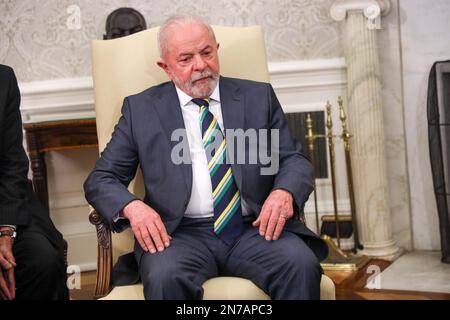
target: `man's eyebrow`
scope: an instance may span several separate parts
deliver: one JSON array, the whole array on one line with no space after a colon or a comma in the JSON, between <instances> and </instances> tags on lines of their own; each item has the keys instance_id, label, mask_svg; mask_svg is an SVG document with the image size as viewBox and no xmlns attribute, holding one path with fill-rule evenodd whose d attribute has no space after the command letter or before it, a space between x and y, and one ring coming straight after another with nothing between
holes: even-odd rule
<instances>
[{"instance_id":1,"label":"man's eyebrow","mask_svg":"<svg viewBox=\"0 0 450 320\"><path fill-rule=\"evenodd\" d=\"M210 49L213 47L211 45L207 45L206 47L201 50L202 53L204 51Z\"/></svg>"},{"instance_id":2,"label":"man's eyebrow","mask_svg":"<svg viewBox=\"0 0 450 320\"><path fill-rule=\"evenodd\" d=\"M187 52L183 53L183 52L179 54L178 57L178 58L188 56L192 56L193 54L194 53Z\"/></svg>"},{"instance_id":3,"label":"man's eyebrow","mask_svg":"<svg viewBox=\"0 0 450 320\"><path fill-rule=\"evenodd\" d=\"M178 58L185 56L191 56L195 53L191 52L181 52L178 56ZM203 52L207 50L212 48L212 46L208 44L204 48L199 51L202 52Z\"/></svg>"}]
</instances>

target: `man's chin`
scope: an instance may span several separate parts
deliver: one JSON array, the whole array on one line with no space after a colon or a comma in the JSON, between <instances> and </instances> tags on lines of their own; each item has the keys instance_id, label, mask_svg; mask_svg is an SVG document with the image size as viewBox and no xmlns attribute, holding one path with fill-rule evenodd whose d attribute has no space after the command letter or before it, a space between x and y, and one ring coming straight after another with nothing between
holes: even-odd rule
<instances>
[{"instance_id":1,"label":"man's chin","mask_svg":"<svg viewBox=\"0 0 450 320\"><path fill-rule=\"evenodd\" d=\"M208 97L211 95L215 88L215 83L212 83L208 85L195 86L191 88L193 89L191 91L195 96L202 97Z\"/></svg>"}]
</instances>

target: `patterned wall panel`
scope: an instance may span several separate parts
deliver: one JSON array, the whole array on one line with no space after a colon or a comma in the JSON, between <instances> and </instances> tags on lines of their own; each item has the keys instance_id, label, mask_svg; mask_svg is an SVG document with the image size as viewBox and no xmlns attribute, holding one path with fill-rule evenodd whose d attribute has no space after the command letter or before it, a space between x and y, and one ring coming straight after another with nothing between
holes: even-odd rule
<instances>
[{"instance_id":1,"label":"patterned wall panel","mask_svg":"<svg viewBox=\"0 0 450 320\"><path fill-rule=\"evenodd\" d=\"M42 1L30 0L0 0L0 62L14 67L20 81L32 81L61 78L89 76L91 68L90 61L90 40L102 38L107 14L120 7L134 7L145 16L149 27L158 25L170 15L177 13L194 13L203 17L212 24L233 26L262 25L265 31L269 61L281 61L341 57L342 51L338 24L332 21L328 13L332 0L202 0L195 1L187 0L49 0Z\"/></svg>"}]
</instances>

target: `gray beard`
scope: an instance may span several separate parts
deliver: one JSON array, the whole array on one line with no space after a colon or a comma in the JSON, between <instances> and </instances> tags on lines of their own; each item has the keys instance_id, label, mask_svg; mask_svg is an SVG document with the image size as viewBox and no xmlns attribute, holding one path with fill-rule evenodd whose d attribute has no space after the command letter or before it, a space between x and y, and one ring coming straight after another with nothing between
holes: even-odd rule
<instances>
[{"instance_id":1,"label":"gray beard","mask_svg":"<svg viewBox=\"0 0 450 320\"><path fill-rule=\"evenodd\" d=\"M171 70L174 82L176 86L189 95L193 97L209 97L213 92L216 87L218 82L219 76L218 74L214 74L211 72L204 73L199 76L196 80L200 79L206 75L213 77L209 79L207 84L201 88L196 87L192 82L196 81L191 79L186 82L182 82Z\"/></svg>"}]
</instances>

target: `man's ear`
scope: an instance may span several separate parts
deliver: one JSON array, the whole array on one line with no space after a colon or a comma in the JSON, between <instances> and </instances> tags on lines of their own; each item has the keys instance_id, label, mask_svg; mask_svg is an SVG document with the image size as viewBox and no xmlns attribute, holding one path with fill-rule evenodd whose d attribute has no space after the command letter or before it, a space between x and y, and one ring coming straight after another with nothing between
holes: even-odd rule
<instances>
[{"instance_id":1,"label":"man's ear","mask_svg":"<svg viewBox=\"0 0 450 320\"><path fill-rule=\"evenodd\" d=\"M165 63L163 59L159 59L156 63L159 67L163 69L167 74L168 72L168 67L166 63Z\"/></svg>"}]
</instances>

